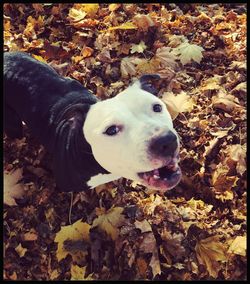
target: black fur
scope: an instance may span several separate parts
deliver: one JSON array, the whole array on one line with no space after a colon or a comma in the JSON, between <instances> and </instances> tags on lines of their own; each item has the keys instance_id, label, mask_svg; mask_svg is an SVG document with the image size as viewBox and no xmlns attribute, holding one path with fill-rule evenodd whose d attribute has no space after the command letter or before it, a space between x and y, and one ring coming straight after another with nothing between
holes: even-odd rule
<instances>
[{"instance_id":1,"label":"black fur","mask_svg":"<svg viewBox=\"0 0 250 284\"><path fill-rule=\"evenodd\" d=\"M86 182L93 176L99 173L109 173L101 167L93 157L90 145L85 140L82 129L86 115L91 105L96 103L97 99L85 88L77 81L69 78L65 78L58 75L55 70L48 65L36 60L25 53L19 52L8 52L4 54L4 128L5 132L9 137L16 138L22 138L22 121L24 121L31 131L47 149L53 155L55 176L57 185L61 191L81 191L87 188Z\"/></svg>"}]
</instances>

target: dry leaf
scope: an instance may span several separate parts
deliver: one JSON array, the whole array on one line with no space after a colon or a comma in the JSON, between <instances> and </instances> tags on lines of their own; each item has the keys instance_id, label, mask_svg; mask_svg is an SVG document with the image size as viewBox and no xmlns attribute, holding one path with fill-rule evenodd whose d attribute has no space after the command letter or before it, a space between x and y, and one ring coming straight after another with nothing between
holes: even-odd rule
<instances>
[{"instance_id":1,"label":"dry leaf","mask_svg":"<svg viewBox=\"0 0 250 284\"><path fill-rule=\"evenodd\" d=\"M137 27L131 22L127 22L125 23L124 23L118 26L113 27L109 27L108 29L109 31L118 30L126 30L133 29L137 29Z\"/></svg>"},{"instance_id":2,"label":"dry leaf","mask_svg":"<svg viewBox=\"0 0 250 284\"><path fill-rule=\"evenodd\" d=\"M166 105L171 116L173 120L179 115L179 113L192 111L191 110L193 109L194 103L193 99L186 94L186 93L182 91L180 94L174 95L174 93L172 92L165 92L163 95L162 99L163 101Z\"/></svg>"},{"instance_id":3,"label":"dry leaf","mask_svg":"<svg viewBox=\"0 0 250 284\"><path fill-rule=\"evenodd\" d=\"M148 266L145 260L141 257L139 257L139 259L138 257L136 261L138 272L139 270L139 273L145 280L147 276L147 274L146 274Z\"/></svg>"},{"instance_id":4,"label":"dry leaf","mask_svg":"<svg viewBox=\"0 0 250 284\"><path fill-rule=\"evenodd\" d=\"M228 253L235 254L243 256L246 256L246 252L247 246L246 248L247 241L246 236L237 236L233 241L230 246L228 250Z\"/></svg>"},{"instance_id":5,"label":"dry leaf","mask_svg":"<svg viewBox=\"0 0 250 284\"><path fill-rule=\"evenodd\" d=\"M95 4L97 3L93 4L75 4L75 7L82 10L82 11L86 12L87 15L91 18L95 18L97 13L99 9L99 4Z\"/></svg>"},{"instance_id":6,"label":"dry leaf","mask_svg":"<svg viewBox=\"0 0 250 284\"><path fill-rule=\"evenodd\" d=\"M163 48L158 48L156 52L156 58L160 61L163 66L168 67L168 66L174 69L175 69L176 65L177 65L176 60L177 58L175 54L171 53L171 48L167 47L161 47Z\"/></svg>"},{"instance_id":7,"label":"dry leaf","mask_svg":"<svg viewBox=\"0 0 250 284\"><path fill-rule=\"evenodd\" d=\"M22 168L19 168L11 172L8 172L4 171L4 204L11 206L17 205L15 199L20 199L23 197L24 193L24 189L22 184L18 183L18 182L22 177Z\"/></svg>"},{"instance_id":8,"label":"dry leaf","mask_svg":"<svg viewBox=\"0 0 250 284\"><path fill-rule=\"evenodd\" d=\"M65 241L71 241L73 246L74 242L81 242L85 241L88 242L89 240L89 231L91 226L89 224L85 223L80 220L79 220L74 223L74 224L66 226L62 226L60 231L57 233L54 241L59 244L58 245L58 246L56 254L58 261L59 261L64 258L69 254L71 254L73 259L77 262L81 261L86 256L84 255L88 253L83 250L85 249L80 249L78 252L74 251L69 251L69 249L67 249L67 245L65 248Z\"/></svg>"},{"instance_id":9,"label":"dry leaf","mask_svg":"<svg viewBox=\"0 0 250 284\"><path fill-rule=\"evenodd\" d=\"M193 60L198 63L200 63L201 59L203 58L202 51L204 51L204 49L203 48L199 46L194 44L190 44L186 41L178 46L177 48L173 49L172 53L176 55L180 60L183 65L190 63Z\"/></svg>"},{"instance_id":10,"label":"dry leaf","mask_svg":"<svg viewBox=\"0 0 250 284\"><path fill-rule=\"evenodd\" d=\"M237 100L233 95L227 94L223 92L220 92L217 96L213 96L212 99L212 106L215 108L223 110L226 112L230 112L232 111L236 108L243 108L235 101Z\"/></svg>"},{"instance_id":11,"label":"dry leaf","mask_svg":"<svg viewBox=\"0 0 250 284\"><path fill-rule=\"evenodd\" d=\"M23 248L21 244L21 242L15 249L17 253L18 253L20 257L23 257L27 251L27 248Z\"/></svg>"},{"instance_id":12,"label":"dry leaf","mask_svg":"<svg viewBox=\"0 0 250 284\"><path fill-rule=\"evenodd\" d=\"M118 226L120 226L123 222L125 217L122 215L123 209L122 207L113 207L106 212L102 212L100 216L96 218L93 222L92 228L96 227L97 226L104 231L114 240L116 240L118 236Z\"/></svg>"},{"instance_id":13,"label":"dry leaf","mask_svg":"<svg viewBox=\"0 0 250 284\"><path fill-rule=\"evenodd\" d=\"M212 236L201 240L196 244L195 249L198 261L206 267L208 272L213 278L217 278L219 270L222 268L219 263L219 261L225 262L227 260L226 249L226 245L220 242L219 237L220 236Z\"/></svg>"},{"instance_id":14,"label":"dry leaf","mask_svg":"<svg viewBox=\"0 0 250 284\"><path fill-rule=\"evenodd\" d=\"M141 221L135 221L135 227L141 230L142 233L152 231L152 230L151 226L147 220L142 220L144 221L139 222Z\"/></svg>"},{"instance_id":15,"label":"dry leaf","mask_svg":"<svg viewBox=\"0 0 250 284\"><path fill-rule=\"evenodd\" d=\"M142 15L144 14L138 15L140 14L136 15L133 19L133 21L136 26L137 27L141 30L146 31L148 31L149 27L151 27L155 25L155 23L153 19L148 15Z\"/></svg>"},{"instance_id":16,"label":"dry leaf","mask_svg":"<svg viewBox=\"0 0 250 284\"><path fill-rule=\"evenodd\" d=\"M143 53L143 51L148 47L146 46L144 41L140 41L140 43L138 44L132 44L131 48L131 52L132 54L137 52L138 53Z\"/></svg>"},{"instance_id":17,"label":"dry leaf","mask_svg":"<svg viewBox=\"0 0 250 284\"><path fill-rule=\"evenodd\" d=\"M34 230L36 229L31 229L31 230L23 235L23 240L26 241L36 241L38 238L38 233Z\"/></svg>"},{"instance_id":18,"label":"dry leaf","mask_svg":"<svg viewBox=\"0 0 250 284\"><path fill-rule=\"evenodd\" d=\"M85 276L86 270L86 266L82 267L81 267L77 265L72 264L71 267L71 279L69 280L94 280L94 278L92 278L93 274L93 273L89 275L86 278Z\"/></svg>"},{"instance_id":19,"label":"dry leaf","mask_svg":"<svg viewBox=\"0 0 250 284\"><path fill-rule=\"evenodd\" d=\"M121 67L120 65L121 73L123 78L127 78L130 74L130 76L134 76L136 73L135 65L134 63L134 59L131 57L132 58L126 57L121 60Z\"/></svg>"}]
</instances>

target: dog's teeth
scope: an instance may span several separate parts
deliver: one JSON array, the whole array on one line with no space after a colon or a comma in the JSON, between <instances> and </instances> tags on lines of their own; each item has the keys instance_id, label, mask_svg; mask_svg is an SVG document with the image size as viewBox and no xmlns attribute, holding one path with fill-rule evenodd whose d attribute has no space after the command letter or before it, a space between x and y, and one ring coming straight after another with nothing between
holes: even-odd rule
<instances>
[{"instance_id":1,"label":"dog's teeth","mask_svg":"<svg viewBox=\"0 0 250 284\"><path fill-rule=\"evenodd\" d=\"M153 178L155 179L159 179L161 178L157 175L153 175Z\"/></svg>"}]
</instances>

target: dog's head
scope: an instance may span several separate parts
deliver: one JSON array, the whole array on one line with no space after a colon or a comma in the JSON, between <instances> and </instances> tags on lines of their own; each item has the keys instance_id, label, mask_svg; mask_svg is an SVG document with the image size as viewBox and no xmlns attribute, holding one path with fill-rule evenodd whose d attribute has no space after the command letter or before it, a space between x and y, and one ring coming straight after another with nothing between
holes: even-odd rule
<instances>
[{"instance_id":1,"label":"dog's head","mask_svg":"<svg viewBox=\"0 0 250 284\"><path fill-rule=\"evenodd\" d=\"M173 188L180 181L181 173L178 163L179 155L179 140L176 132L173 127L172 119L164 103L158 97L154 96L155 90L148 82L149 79L158 79L159 75L146 75L113 98L99 102L91 106L86 118L83 128L83 132L86 140L90 145L95 159L102 167L113 174L133 180L138 181L146 186L163 191Z\"/></svg>"}]
</instances>

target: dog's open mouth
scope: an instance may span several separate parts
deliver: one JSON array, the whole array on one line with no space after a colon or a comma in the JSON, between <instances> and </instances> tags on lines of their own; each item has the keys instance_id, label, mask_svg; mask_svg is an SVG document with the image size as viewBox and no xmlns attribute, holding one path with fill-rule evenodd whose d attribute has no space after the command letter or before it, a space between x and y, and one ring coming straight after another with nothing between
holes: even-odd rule
<instances>
[{"instance_id":1,"label":"dog's open mouth","mask_svg":"<svg viewBox=\"0 0 250 284\"><path fill-rule=\"evenodd\" d=\"M179 182L181 178L181 171L176 158L171 158L166 164L166 165L160 168L155 169L151 171L138 173L138 175L142 181L144 185L154 188L161 191L165 191L171 189L176 186Z\"/></svg>"}]
</instances>

